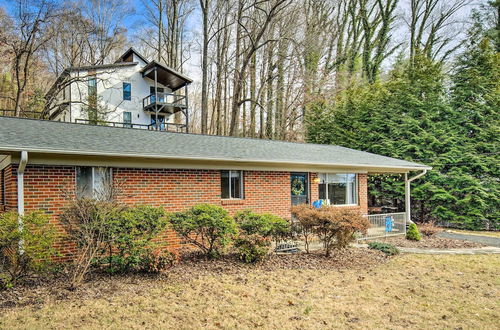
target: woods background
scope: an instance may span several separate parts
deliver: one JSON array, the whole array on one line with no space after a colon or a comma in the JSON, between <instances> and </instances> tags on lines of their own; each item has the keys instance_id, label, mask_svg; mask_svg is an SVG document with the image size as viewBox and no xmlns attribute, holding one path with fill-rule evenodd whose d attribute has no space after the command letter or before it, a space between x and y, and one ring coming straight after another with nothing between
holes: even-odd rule
<instances>
[{"instance_id":1,"label":"woods background","mask_svg":"<svg viewBox=\"0 0 500 330\"><path fill-rule=\"evenodd\" d=\"M64 68L113 62L126 48L132 46L148 58L157 60L194 78L190 107L190 131L199 133L335 144L433 165L433 170L414 186L414 218L470 228L498 228L500 216L499 205L499 60L500 40L499 1L443 0L142 0L132 1L110 0L15 0L4 4L0 12L0 110L11 110L15 116L35 117L51 103L43 96ZM370 205L386 205L400 210L403 188L400 177L370 176Z\"/></svg>"}]
</instances>

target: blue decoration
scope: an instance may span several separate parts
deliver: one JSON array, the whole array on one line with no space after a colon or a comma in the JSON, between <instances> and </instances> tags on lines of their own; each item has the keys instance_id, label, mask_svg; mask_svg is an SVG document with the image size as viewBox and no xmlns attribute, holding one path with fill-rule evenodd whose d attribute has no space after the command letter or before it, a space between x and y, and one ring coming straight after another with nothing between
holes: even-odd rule
<instances>
[{"instance_id":1,"label":"blue decoration","mask_svg":"<svg viewBox=\"0 0 500 330\"><path fill-rule=\"evenodd\" d=\"M313 207L318 208L318 209L322 207L323 201L324 200L317 200L313 202Z\"/></svg>"},{"instance_id":2,"label":"blue decoration","mask_svg":"<svg viewBox=\"0 0 500 330\"><path fill-rule=\"evenodd\" d=\"M393 229L393 224L394 220L392 216L387 216L385 219L385 231L387 232L391 232Z\"/></svg>"}]
</instances>

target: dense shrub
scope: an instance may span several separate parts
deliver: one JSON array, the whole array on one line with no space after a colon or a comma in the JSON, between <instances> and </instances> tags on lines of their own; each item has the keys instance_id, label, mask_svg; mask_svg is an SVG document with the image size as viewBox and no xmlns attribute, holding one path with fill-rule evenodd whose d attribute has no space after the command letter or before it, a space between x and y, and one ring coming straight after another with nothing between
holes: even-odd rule
<instances>
[{"instance_id":1,"label":"dense shrub","mask_svg":"<svg viewBox=\"0 0 500 330\"><path fill-rule=\"evenodd\" d=\"M249 235L243 234L235 240L235 246L238 252L238 256L240 260L246 263L252 263L260 261L264 259L271 251L271 242L269 239L258 234L251 234Z\"/></svg>"},{"instance_id":2,"label":"dense shrub","mask_svg":"<svg viewBox=\"0 0 500 330\"><path fill-rule=\"evenodd\" d=\"M259 214L255 213L250 210L237 212L234 218L240 229L244 233L248 235L257 234L266 238L270 237L277 241L287 236L290 232L290 225L288 221L280 217L270 214Z\"/></svg>"},{"instance_id":3,"label":"dense shrub","mask_svg":"<svg viewBox=\"0 0 500 330\"><path fill-rule=\"evenodd\" d=\"M237 234L237 225L233 218L231 218L226 210L219 206L207 204L199 204L183 212L177 212L170 215L169 220L174 230L187 241L200 249L207 256L215 257L219 255L222 249L232 242Z\"/></svg>"},{"instance_id":4,"label":"dense shrub","mask_svg":"<svg viewBox=\"0 0 500 330\"><path fill-rule=\"evenodd\" d=\"M22 278L38 273L46 272L50 266L52 257L56 255L56 251L53 246L56 235L56 231L53 225L49 224L49 217L40 212L35 212L29 213L21 217L23 226L21 231L18 222L18 214L14 212L0 214L0 288L10 287L14 285Z\"/></svg>"},{"instance_id":5,"label":"dense shrub","mask_svg":"<svg viewBox=\"0 0 500 330\"><path fill-rule=\"evenodd\" d=\"M255 213L250 210L247 210L236 213L235 218L240 230L240 234L235 244L240 260L248 263L260 261L271 252L271 238L276 242L285 237L290 233L290 224L284 219L274 215L268 214L259 214Z\"/></svg>"},{"instance_id":6,"label":"dense shrub","mask_svg":"<svg viewBox=\"0 0 500 330\"><path fill-rule=\"evenodd\" d=\"M166 228L167 224L164 209L147 206L138 206L121 210L115 217L111 217L109 225L111 238L108 244L108 255L102 261L109 263L108 271L113 272L125 272L139 269L140 264L144 262L144 259L149 260L155 256L148 256L152 251L153 244L152 240ZM115 249L118 255L113 255Z\"/></svg>"},{"instance_id":7,"label":"dense shrub","mask_svg":"<svg viewBox=\"0 0 500 330\"><path fill-rule=\"evenodd\" d=\"M331 206L327 206L317 209L309 205L292 208L292 214L300 221L304 222L320 239L323 243L326 255L330 255L332 248L344 248L355 239L354 234L357 232L366 232L370 224L367 218L362 215L361 212L355 209Z\"/></svg>"},{"instance_id":8,"label":"dense shrub","mask_svg":"<svg viewBox=\"0 0 500 330\"><path fill-rule=\"evenodd\" d=\"M411 223L409 226L409 227L406 234L406 238L409 240L419 241L421 240L421 236L417 227L415 223Z\"/></svg>"},{"instance_id":9,"label":"dense shrub","mask_svg":"<svg viewBox=\"0 0 500 330\"><path fill-rule=\"evenodd\" d=\"M388 255L395 255L399 254L399 250L393 245L388 243L376 242L371 242L367 244L370 249L378 250L383 252Z\"/></svg>"},{"instance_id":10,"label":"dense shrub","mask_svg":"<svg viewBox=\"0 0 500 330\"><path fill-rule=\"evenodd\" d=\"M170 252L163 249L156 249L148 248L144 250L142 255L138 262L137 269L140 271L148 273L158 273L167 269L173 266L177 258L174 254Z\"/></svg>"},{"instance_id":11,"label":"dense shrub","mask_svg":"<svg viewBox=\"0 0 500 330\"><path fill-rule=\"evenodd\" d=\"M428 223L424 223L417 226L418 229L421 234L428 237L431 236L432 236L443 230L442 228L436 226L434 222L430 222Z\"/></svg>"}]
</instances>

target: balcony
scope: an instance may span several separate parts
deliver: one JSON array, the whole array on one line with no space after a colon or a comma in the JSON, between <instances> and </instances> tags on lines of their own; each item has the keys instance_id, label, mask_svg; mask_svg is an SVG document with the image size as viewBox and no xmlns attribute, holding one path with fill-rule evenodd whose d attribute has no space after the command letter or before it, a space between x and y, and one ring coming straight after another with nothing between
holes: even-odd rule
<instances>
[{"instance_id":1,"label":"balcony","mask_svg":"<svg viewBox=\"0 0 500 330\"><path fill-rule=\"evenodd\" d=\"M103 121L99 120L97 121L93 121L86 119L82 119L78 118L80 119L75 119L75 123L82 124L101 126L115 127L124 128L136 129L151 130L155 130L167 132L182 132L182 133L186 132L186 124L166 123L159 123L158 128L153 124L145 125L147 124L138 124L121 122Z\"/></svg>"},{"instance_id":2,"label":"balcony","mask_svg":"<svg viewBox=\"0 0 500 330\"><path fill-rule=\"evenodd\" d=\"M187 109L187 98L185 95L181 95L169 93L165 93L157 92L159 93L149 95L142 99L142 103L144 111L151 112L155 113L156 112L164 114L173 114Z\"/></svg>"}]
</instances>

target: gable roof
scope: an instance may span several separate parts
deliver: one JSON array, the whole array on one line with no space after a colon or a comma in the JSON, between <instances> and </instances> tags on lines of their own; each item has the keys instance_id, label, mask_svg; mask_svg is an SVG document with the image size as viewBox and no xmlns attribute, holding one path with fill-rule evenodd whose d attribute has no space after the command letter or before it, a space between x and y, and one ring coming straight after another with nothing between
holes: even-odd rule
<instances>
[{"instance_id":1,"label":"gable roof","mask_svg":"<svg viewBox=\"0 0 500 330\"><path fill-rule=\"evenodd\" d=\"M0 117L0 154L19 152L23 150L36 153L138 158L166 160L217 161L263 165L270 164L317 166L336 168L349 168L370 171L381 169L385 172L407 172L411 170L431 169L429 166L338 146L287 142L255 139L166 132L124 128L118 128L7 117Z\"/></svg>"},{"instance_id":2,"label":"gable roof","mask_svg":"<svg viewBox=\"0 0 500 330\"><path fill-rule=\"evenodd\" d=\"M132 47L131 47L121 55L115 62L116 63L123 62L125 58L126 58L132 53L134 54L146 63L150 62L142 55Z\"/></svg>"}]
</instances>

